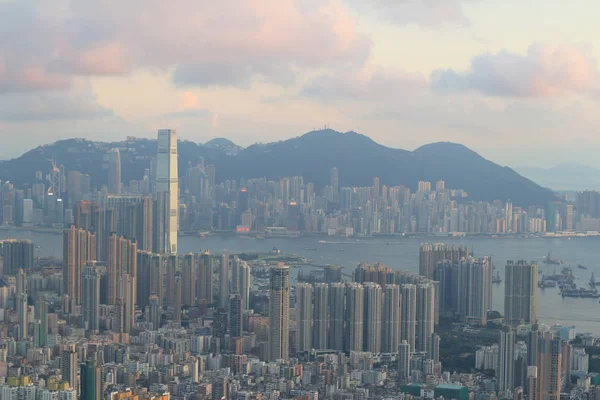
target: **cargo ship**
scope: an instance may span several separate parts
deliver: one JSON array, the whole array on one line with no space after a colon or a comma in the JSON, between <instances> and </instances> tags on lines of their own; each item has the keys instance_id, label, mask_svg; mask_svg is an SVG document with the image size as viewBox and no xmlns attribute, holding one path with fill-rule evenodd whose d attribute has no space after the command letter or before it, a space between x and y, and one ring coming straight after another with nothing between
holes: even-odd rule
<instances>
[{"instance_id":1,"label":"cargo ship","mask_svg":"<svg viewBox=\"0 0 600 400\"><path fill-rule=\"evenodd\" d=\"M558 259L553 259L551 256L551 252L548 252L547 256L544 258L543 263L551 265L559 265L564 263L562 260Z\"/></svg>"}]
</instances>

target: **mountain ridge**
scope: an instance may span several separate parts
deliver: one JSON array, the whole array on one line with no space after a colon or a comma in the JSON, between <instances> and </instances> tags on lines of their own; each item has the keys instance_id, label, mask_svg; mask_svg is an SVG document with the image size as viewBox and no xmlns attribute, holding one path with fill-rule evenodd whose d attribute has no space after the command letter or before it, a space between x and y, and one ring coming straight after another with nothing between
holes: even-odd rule
<instances>
[{"instance_id":1,"label":"mountain ridge","mask_svg":"<svg viewBox=\"0 0 600 400\"><path fill-rule=\"evenodd\" d=\"M291 139L241 148L226 139L219 139L216 146L185 141L179 142L179 161L180 175L184 175L188 166L197 163L201 157L206 165L213 163L216 167L216 181L220 182L231 179L266 177L272 181L286 176L303 176L305 182L313 182L316 188L321 188L329 183L329 170L334 166L338 168L340 186L371 186L374 177L379 177L382 186L405 185L415 191L419 180L431 181L444 180L447 188L462 189L468 193L470 200L511 200L516 206L543 205L555 199L552 192L521 176L512 169L495 164L462 144L447 142L440 142L424 145L413 151L391 148L376 142L367 136L356 132L343 133L327 129L311 131ZM106 183L106 171L98 172L106 150L115 147L121 148L122 182L140 179L156 152L156 140L140 139L109 143L95 142L84 139L66 139L50 145L40 146L15 159L0 163L0 179L13 181L18 184L32 183L36 170L47 171L49 167L49 159L54 158L68 170L79 170L92 176L92 186L98 186ZM229 143L240 148L239 152L231 153Z\"/></svg>"}]
</instances>

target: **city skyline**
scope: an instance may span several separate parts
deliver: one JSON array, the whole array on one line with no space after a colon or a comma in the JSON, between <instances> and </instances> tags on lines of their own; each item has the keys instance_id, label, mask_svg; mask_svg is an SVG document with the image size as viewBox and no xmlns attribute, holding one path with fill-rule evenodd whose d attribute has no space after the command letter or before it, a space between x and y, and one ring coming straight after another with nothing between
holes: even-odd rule
<instances>
[{"instance_id":1,"label":"city skyline","mask_svg":"<svg viewBox=\"0 0 600 400\"><path fill-rule=\"evenodd\" d=\"M205 4L183 0L163 10L158 4L146 5L143 19L134 10L119 10L117 5L89 1L78 7L61 0L43 4L0 1L0 13L7 18L7 34L24 35L22 47L14 42L2 44L6 72L0 80L0 135L11 137L11 151L3 146L2 160L25 150L30 142L45 143L70 135L110 141L125 132L150 137L160 124L180 130L186 139L203 142L214 137L228 137L244 146L257 141L276 141L327 125L342 131L356 130L392 147L413 149L422 144L444 140L462 143L503 165L517 166L525 158L534 166L575 160L598 166L595 104L599 83L597 63L600 49L594 15L600 5L580 0L566 9L560 1L533 0L527 3L459 0L390 2L379 0L367 5L354 0L314 0L308 3L286 0L274 7L242 0L209 9ZM553 20L552 27L531 21ZM505 33L507 20L512 28Z\"/></svg>"}]
</instances>

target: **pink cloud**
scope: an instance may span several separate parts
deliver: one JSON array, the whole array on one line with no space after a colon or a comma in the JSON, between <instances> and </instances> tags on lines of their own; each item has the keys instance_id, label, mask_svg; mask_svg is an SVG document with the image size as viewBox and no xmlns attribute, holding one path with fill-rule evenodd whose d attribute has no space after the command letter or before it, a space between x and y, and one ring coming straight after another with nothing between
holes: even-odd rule
<instances>
[{"instance_id":1,"label":"pink cloud","mask_svg":"<svg viewBox=\"0 0 600 400\"><path fill-rule=\"evenodd\" d=\"M473 58L470 69L466 71L442 70L435 71L432 75L433 87L439 90L452 91L474 90L493 96L534 97L560 96L570 93L586 93L595 92L600 89L600 77L596 62L585 47L571 46L553 46L548 44L536 43L530 46L526 55L522 55L506 51L502 51L496 54L484 54Z\"/></svg>"}]
</instances>

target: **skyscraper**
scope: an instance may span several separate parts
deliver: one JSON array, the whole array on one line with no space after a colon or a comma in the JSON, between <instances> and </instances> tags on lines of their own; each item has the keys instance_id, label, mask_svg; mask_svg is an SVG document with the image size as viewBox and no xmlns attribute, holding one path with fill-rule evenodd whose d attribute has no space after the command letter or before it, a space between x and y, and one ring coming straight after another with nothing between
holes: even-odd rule
<instances>
[{"instance_id":1,"label":"skyscraper","mask_svg":"<svg viewBox=\"0 0 600 400\"><path fill-rule=\"evenodd\" d=\"M316 283L314 287L313 297L314 301L313 310L313 337L312 346L316 349L327 349L328 329L328 325L329 319L328 315L329 293L329 288L327 284L321 283Z\"/></svg>"},{"instance_id":2,"label":"skyscraper","mask_svg":"<svg viewBox=\"0 0 600 400\"><path fill-rule=\"evenodd\" d=\"M471 255L467 247L446 245L441 243L435 244L421 244L419 256L419 275L423 276L429 279L434 279L434 273L437 263L443 261L447 260L453 263L456 262L462 258Z\"/></svg>"},{"instance_id":3,"label":"skyscraper","mask_svg":"<svg viewBox=\"0 0 600 400\"><path fill-rule=\"evenodd\" d=\"M296 314L296 342L297 350L301 352L312 350L312 322L313 316L312 293L312 285L305 283L298 283L295 288L296 302L295 308Z\"/></svg>"},{"instance_id":4,"label":"skyscraper","mask_svg":"<svg viewBox=\"0 0 600 400\"><path fill-rule=\"evenodd\" d=\"M515 359L514 344L515 340L514 335L514 331L508 326L504 326L500 332L499 347L499 353L498 380L497 378L499 392L504 392L508 390L512 391L514 387L513 381L514 377L514 357Z\"/></svg>"},{"instance_id":5,"label":"skyscraper","mask_svg":"<svg viewBox=\"0 0 600 400\"><path fill-rule=\"evenodd\" d=\"M199 271L197 277L197 283L198 287L197 291L197 295L199 302L204 302L207 304L213 304L213 256L207 251L205 251L200 254Z\"/></svg>"},{"instance_id":6,"label":"skyscraper","mask_svg":"<svg viewBox=\"0 0 600 400\"><path fill-rule=\"evenodd\" d=\"M82 304L83 326L86 331L92 331L94 332L99 330L99 319L100 297L100 274L96 266L94 261L89 261L83 269L82 276Z\"/></svg>"},{"instance_id":7,"label":"skyscraper","mask_svg":"<svg viewBox=\"0 0 600 400\"><path fill-rule=\"evenodd\" d=\"M363 351L364 319L364 289L363 285L356 283L348 283L346 287L346 334L345 338L346 342L345 347L346 351Z\"/></svg>"},{"instance_id":8,"label":"skyscraper","mask_svg":"<svg viewBox=\"0 0 600 400\"><path fill-rule=\"evenodd\" d=\"M229 322L230 336L233 338L238 338L242 337L243 329L242 320L243 322L242 299L239 294L234 294L230 296L229 303Z\"/></svg>"},{"instance_id":9,"label":"skyscraper","mask_svg":"<svg viewBox=\"0 0 600 400\"><path fill-rule=\"evenodd\" d=\"M80 373L81 389L80 400L102 400L102 369L92 360L80 364Z\"/></svg>"},{"instance_id":10,"label":"skyscraper","mask_svg":"<svg viewBox=\"0 0 600 400\"><path fill-rule=\"evenodd\" d=\"M132 278L137 278L137 244L136 242L117 235L113 233L108 239L107 252L107 298L109 304L114 304L118 296L119 280L122 274L127 274ZM133 291L134 296L136 291Z\"/></svg>"},{"instance_id":11,"label":"skyscraper","mask_svg":"<svg viewBox=\"0 0 600 400\"><path fill-rule=\"evenodd\" d=\"M33 272L34 260L34 246L32 242L28 240L18 240L11 239L2 241L3 261L3 271L4 275L9 275L13 276L17 273L19 269L23 269L27 272Z\"/></svg>"},{"instance_id":12,"label":"skyscraper","mask_svg":"<svg viewBox=\"0 0 600 400\"><path fill-rule=\"evenodd\" d=\"M158 252L165 253L177 253L178 249L177 244L179 203L178 172L178 158L177 135L175 130L167 129L158 130L156 180L155 190L157 194L162 193L166 193L166 199L165 209L169 211L164 217L163 225L158 228L163 230L159 234L164 240L164 247Z\"/></svg>"},{"instance_id":13,"label":"skyscraper","mask_svg":"<svg viewBox=\"0 0 600 400\"><path fill-rule=\"evenodd\" d=\"M363 345L364 350L373 353L381 353L382 325L383 292L381 286L375 283L370 282L364 284L364 347Z\"/></svg>"},{"instance_id":14,"label":"skyscraper","mask_svg":"<svg viewBox=\"0 0 600 400\"><path fill-rule=\"evenodd\" d=\"M185 255L184 254L180 267L181 267L182 281L182 303L191 307L196 304L196 282L197 262L195 254L190 253Z\"/></svg>"},{"instance_id":15,"label":"skyscraper","mask_svg":"<svg viewBox=\"0 0 600 400\"><path fill-rule=\"evenodd\" d=\"M416 328L416 306L417 302L416 293L416 286L412 284L405 284L401 286L402 303L401 322L401 340L406 340L409 346L411 352L415 352Z\"/></svg>"},{"instance_id":16,"label":"skyscraper","mask_svg":"<svg viewBox=\"0 0 600 400\"><path fill-rule=\"evenodd\" d=\"M269 318L269 359L272 361L289 358L289 318L290 274L289 267L281 263L276 266L271 268L270 279Z\"/></svg>"},{"instance_id":17,"label":"skyscraper","mask_svg":"<svg viewBox=\"0 0 600 400\"><path fill-rule=\"evenodd\" d=\"M64 292L71 299L75 300L76 304L80 304L81 294L81 274L83 266L88 262L96 259L96 242L95 235L87 231L72 226L63 232L63 270ZM70 313L74 310L68 310Z\"/></svg>"},{"instance_id":18,"label":"skyscraper","mask_svg":"<svg viewBox=\"0 0 600 400\"><path fill-rule=\"evenodd\" d=\"M399 383L402 384L406 383L410 374L410 357L411 351L409 343L403 339L398 348L398 375Z\"/></svg>"},{"instance_id":19,"label":"skyscraper","mask_svg":"<svg viewBox=\"0 0 600 400\"><path fill-rule=\"evenodd\" d=\"M491 260L487 257L477 260L471 257L462 259L458 262L457 279L457 313L465 317L469 320L473 320L482 323L486 323L487 311L491 309L492 303L492 269Z\"/></svg>"},{"instance_id":20,"label":"skyscraper","mask_svg":"<svg viewBox=\"0 0 600 400\"><path fill-rule=\"evenodd\" d=\"M48 320L47 316L48 312L48 302L44 300L38 300L35 305L35 316L36 320L40 321L39 334L37 340L40 347L47 345L48 324Z\"/></svg>"},{"instance_id":21,"label":"skyscraper","mask_svg":"<svg viewBox=\"0 0 600 400\"><path fill-rule=\"evenodd\" d=\"M527 263L524 261L508 261L505 270L505 292L504 313L505 323L511 325L517 325L523 323L529 324L537 322L537 298L538 276L538 265L535 263Z\"/></svg>"},{"instance_id":22,"label":"skyscraper","mask_svg":"<svg viewBox=\"0 0 600 400\"><path fill-rule=\"evenodd\" d=\"M561 385L562 357L561 340L551 332L546 332L539 338L538 371L538 400L560 400Z\"/></svg>"},{"instance_id":23,"label":"skyscraper","mask_svg":"<svg viewBox=\"0 0 600 400\"><path fill-rule=\"evenodd\" d=\"M382 338L382 352L387 353L394 353L398 351L398 347L400 343L400 331L401 309L401 301L400 286L393 284L389 284L385 286L384 295Z\"/></svg>"},{"instance_id":24,"label":"skyscraper","mask_svg":"<svg viewBox=\"0 0 600 400\"><path fill-rule=\"evenodd\" d=\"M123 323L121 331L125 333L130 333L134 324L135 314L135 279L126 273L123 273L120 278L119 287L119 298L123 307L123 318L122 323Z\"/></svg>"},{"instance_id":25,"label":"skyscraper","mask_svg":"<svg viewBox=\"0 0 600 400\"><path fill-rule=\"evenodd\" d=\"M435 320L435 286L431 283L418 284L416 290L416 298L417 302L416 309L416 350L419 351L426 352L430 358L431 356L431 337L434 332Z\"/></svg>"},{"instance_id":26,"label":"skyscraper","mask_svg":"<svg viewBox=\"0 0 600 400\"><path fill-rule=\"evenodd\" d=\"M16 274L16 307L18 316L19 330L19 340L26 340L28 337L28 320L27 315L28 311L27 294L27 280L25 271L23 269L19 269Z\"/></svg>"},{"instance_id":27,"label":"skyscraper","mask_svg":"<svg viewBox=\"0 0 600 400\"><path fill-rule=\"evenodd\" d=\"M346 335L345 324L345 285L342 283L331 283L329 286L329 304L330 318L329 316L330 326L329 331L328 348L339 351L343 351L345 348L345 339Z\"/></svg>"},{"instance_id":28,"label":"skyscraper","mask_svg":"<svg viewBox=\"0 0 600 400\"><path fill-rule=\"evenodd\" d=\"M227 309L228 305L230 291L229 272L229 252L222 252L221 259L219 267L220 302L220 307Z\"/></svg>"},{"instance_id":29,"label":"skyscraper","mask_svg":"<svg viewBox=\"0 0 600 400\"><path fill-rule=\"evenodd\" d=\"M121 162L120 153L119 149L113 148L107 153L108 159L108 192L111 194L121 194Z\"/></svg>"},{"instance_id":30,"label":"skyscraper","mask_svg":"<svg viewBox=\"0 0 600 400\"><path fill-rule=\"evenodd\" d=\"M339 182L338 171L337 167L333 167L330 171L330 185L332 189L334 194L337 194L339 191Z\"/></svg>"},{"instance_id":31,"label":"skyscraper","mask_svg":"<svg viewBox=\"0 0 600 400\"><path fill-rule=\"evenodd\" d=\"M158 330L160 327L160 314L161 316L160 307L160 301L158 297L154 292L150 296L148 307L148 323L152 325L152 330Z\"/></svg>"},{"instance_id":32,"label":"skyscraper","mask_svg":"<svg viewBox=\"0 0 600 400\"><path fill-rule=\"evenodd\" d=\"M63 351L61 359L61 373L63 380L69 383L69 387L77 391L78 389L77 381L78 373L78 367L77 354L72 345L72 348L68 350Z\"/></svg>"}]
</instances>

